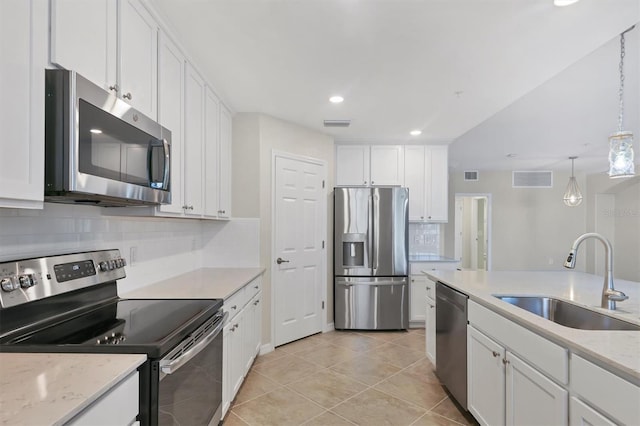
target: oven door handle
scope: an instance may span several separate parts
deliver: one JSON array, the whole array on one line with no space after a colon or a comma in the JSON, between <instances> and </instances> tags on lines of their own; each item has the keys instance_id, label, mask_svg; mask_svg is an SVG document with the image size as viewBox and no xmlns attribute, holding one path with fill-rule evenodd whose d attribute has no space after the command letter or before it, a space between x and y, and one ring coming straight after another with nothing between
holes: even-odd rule
<instances>
[{"instance_id":1,"label":"oven door handle","mask_svg":"<svg viewBox=\"0 0 640 426\"><path fill-rule=\"evenodd\" d=\"M178 358L166 364L162 365L162 360L160 368L161 372L168 375L175 373L182 366L193 358L207 346L210 342L216 338L221 331L229 312L225 312L223 316L219 316L218 324L210 333L194 346Z\"/></svg>"}]
</instances>

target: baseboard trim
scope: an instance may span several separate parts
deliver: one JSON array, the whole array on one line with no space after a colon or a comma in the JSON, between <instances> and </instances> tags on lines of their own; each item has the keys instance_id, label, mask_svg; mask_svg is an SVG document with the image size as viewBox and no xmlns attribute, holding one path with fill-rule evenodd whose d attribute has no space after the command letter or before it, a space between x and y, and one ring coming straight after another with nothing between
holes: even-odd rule
<instances>
[{"instance_id":1,"label":"baseboard trim","mask_svg":"<svg viewBox=\"0 0 640 426\"><path fill-rule=\"evenodd\" d=\"M271 352L275 350L275 348L272 343L268 343L260 346L259 355L264 355Z\"/></svg>"}]
</instances>

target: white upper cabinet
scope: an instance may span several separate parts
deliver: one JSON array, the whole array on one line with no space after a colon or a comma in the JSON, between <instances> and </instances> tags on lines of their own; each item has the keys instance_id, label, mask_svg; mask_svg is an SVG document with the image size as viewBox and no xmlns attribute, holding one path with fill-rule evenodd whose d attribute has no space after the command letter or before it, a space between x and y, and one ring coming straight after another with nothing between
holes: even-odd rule
<instances>
[{"instance_id":1,"label":"white upper cabinet","mask_svg":"<svg viewBox=\"0 0 640 426\"><path fill-rule=\"evenodd\" d=\"M218 216L221 218L231 218L231 188L232 172L231 168L232 160L232 119L231 112L221 103L220 114L220 142L219 159L220 163L219 168L220 172L219 179L219 207Z\"/></svg>"},{"instance_id":2,"label":"white upper cabinet","mask_svg":"<svg viewBox=\"0 0 640 426\"><path fill-rule=\"evenodd\" d=\"M51 63L77 72L106 89L115 92L118 96L149 117L157 120L157 41L158 25L138 0L52 0L51 21Z\"/></svg>"},{"instance_id":3,"label":"white upper cabinet","mask_svg":"<svg viewBox=\"0 0 640 426\"><path fill-rule=\"evenodd\" d=\"M120 83L119 93L121 97L131 103L136 109L153 118L157 118L157 51L158 27L156 22L138 0L119 0L119 23L118 27L119 33L119 79Z\"/></svg>"},{"instance_id":4,"label":"white upper cabinet","mask_svg":"<svg viewBox=\"0 0 640 426\"><path fill-rule=\"evenodd\" d=\"M117 82L117 2L113 0L51 0L51 22L50 59L52 63L67 69L74 70L93 82L108 90L115 90Z\"/></svg>"},{"instance_id":5,"label":"white upper cabinet","mask_svg":"<svg viewBox=\"0 0 640 426\"><path fill-rule=\"evenodd\" d=\"M0 116L0 127L2 131L2 138L0 142L0 157L3 161L0 170L0 207L23 208L42 208L44 193L44 110L45 97L44 72L47 63L47 30L48 2L41 0L1 0L0 5L0 42L2 78L0 78L0 96L3 100Z\"/></svg>"},{"instance_id":6,"label":"white upper cabinet","mask_svg":"<svg viewBox=\"0 0 640 426\"><path fill-rule=\"evenodd\" d=\"M160 212L180 214L183 212L184 201L183 182L183 168L184 89L185 58L180 50L171 41L164 32L160 32L158 43L158 119L160 124L171 131L171 194L172 200L171 204L158 206Z\"/></svg>"},{"instance_id":7,"label":"white upper cabinet","mask_svg":"<svg viewBox=\"0 0 640 426\"><path fill-rule=\"evenodd\" d=\"M220 104L219 100L211 89L207 86L205 97L205 143L204 150L205 156L204 173L205 177L204 196L205 209L204 210L204 215L210 217L217 217L220 211L219 206L219 186L220 142Z\"/></svg>"},{"instance_id":8,"label":"white upper cabinet","mask_svg":"<svg viewBox=\"0 0 640 426\"><path fill-rule=\"evenodd\" d=\"M370 184L369 176L370 158L370 153L369 146L359 145L336 145L336 186L365 186Z\"/></svg>"},{"instance_id":9,"label":"white upper cabinet","mask_svg":"<svg viewBox=\"0 0 640 426\"><path fill-rule=\"evenodd\" d=\"M404 151L403 146L393 145L372 145L370 148L370 177L371 185L380 186L402 186L404 182Z\"/></svg>"},{"instance_id":10,"label":"white upper cabinet","mask_svg":"<svg viewBox=\"0 0 640 426\"><path fill-rule=\"evenodd\" d=\"M204 213L203 192L204 175L203 166L205 117L204 113L205 103L205 85L204 81L191 65L187 62L185 76L185 123L184 146L184 160L185 164L184 175L184 189L185 201L184 210L186 216L200 216Z\"/></svg>"},{"instance_id":11,"label":"white upper cabinet","mask_svg":"<svg viewBox=\"0 0 640 426\"><path fill-rule=\"evenodd\" d=\"M393 145L336 145L336 186L402 186L404 179L404 151L403 146Z\"/></svg>"},{"instance_id":12,"label":"white upper cabinet","mask_svg":"<svg viewBox=\"0 0 640 426\"><path fill-rule=\"evenodd\" d=\"M405 186L409 188L409 221L417 221L446 222L448 218L448 147L444 145L424 146L410 146L405 146L404 179Z\"/></svg>"}]
</instances>

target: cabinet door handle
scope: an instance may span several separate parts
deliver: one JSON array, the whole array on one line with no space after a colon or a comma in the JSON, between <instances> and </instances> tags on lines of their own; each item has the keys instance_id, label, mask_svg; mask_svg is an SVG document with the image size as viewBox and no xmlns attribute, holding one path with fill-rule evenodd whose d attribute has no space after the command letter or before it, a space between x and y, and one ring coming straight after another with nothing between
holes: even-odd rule
<instances>
[{"instance_id":1,"label":"cabinet door handle","mask_svg":"<svg viewBox=\"0 0 640 426\"><path fill-rule=\"evenodd\" d=\"M278 257L276 261L277 264L288 263L289 263L289 260L285 260L279 257Z\"/></svg>"},{"instance_id":2,"label":"cabinet door handle","mask_svg":"<svg viewBox=\"0 0 640 426\"><path fill-rule=\"evenodd\" d=\"M429 290L432 288L430 286L426 286L426 289Z\"/></svg>"},{"instance_id":3,"label":"cabinet door handle","mask_svg":"<svg viewBox=\"0 0 640 426\"><path fill-rule=\"evenodd\" d=\"M131 100L132 98L132 94L129 92L125 94L122 97L125 99Z\"/></svg>"},{"instance_id":4,"label":"cabinet door handle","mask_svg":"<svg viewBox=\"0 0 640 426\"><path fill-rule=\"evenodd\" d=\"M118 92L119 88L117 84L115 84L110 86L109 85L109 90L116 92Z\"/></svg>"},{"instance_id":5,"label":"cabinet door handle","mask_svg":"<svg viewBox=\"0 0 640 426\"><path fill-rule=\"evenodd\" d=\"M502 360L503 364L506 366L508 364L510 364L510 361L505 358L505 359Z\"/></svg>"},{"instance_id":6,"label":"cabinet door handle","mask_svg":"<svg viewBox=\"0 0 640 426\"><path fill-rule=\"evenodd\" d=\"M500 356L500 354L498 352L494 351L492 351L493 356L496 357Z\"/></svg>"},{"instance_id":7,"label":"cabinet door handle","mask_svg":"<svg viewBox=\"0 0 640 426\"><path fill-rule=\"evenodd\" d=\"M260 300L256 300L254 303L254 305L258 306L257 305L259 304Z\"/></svg>"},{"instance_id":8,"label":"cabinet door handle","mask_svg":"<svg viewBox=\"0 0 640 426\"><path fill-rule=\"evenodd\" d=\"M432 304L429 305L431 309L435 308L435 305L430 305Z\"/></svg>"},{"instance_id":9,"label":"cabinet door handle","mask_svg":"<svg viewBox=\"0 0 640 426\"><path fill-rule=\"evenodd\" d=\"M253 287L256 289L259 289L259 286L257 285Z\"/></svg>"},{"instance_id":10,"label":"cabinet door handle","mask_svg":"<svg viewBox=\"0 0 640 426\"><path fill-rule=\"evenodd\" d=\"M231 308L231 309L236 310L237 309L237 305L233 305Z\"/></svg>"}]
</instances>

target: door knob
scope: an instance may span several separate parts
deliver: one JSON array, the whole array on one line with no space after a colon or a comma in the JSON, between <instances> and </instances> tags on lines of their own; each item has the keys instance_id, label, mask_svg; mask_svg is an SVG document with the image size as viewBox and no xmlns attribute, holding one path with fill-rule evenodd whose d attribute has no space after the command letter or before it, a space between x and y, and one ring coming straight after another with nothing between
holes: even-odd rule
<instances>
[{"instance_id":1,"label":"door knob","mask_svg":"<svg viewBox=\"0 0 640 426\"><path fill-rule=\"evenodd\" d=\"M276 263L279 264L285 263L289 263L289 261L287 260L283 260L283 259L279 257L278 259L277 257Z\"/></svg>"}]
</instances>

